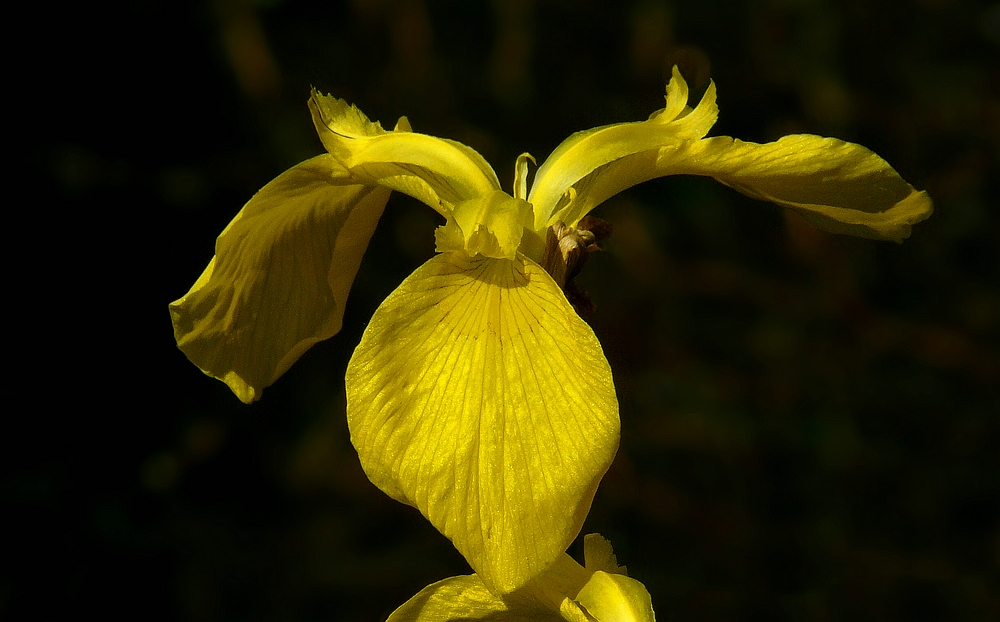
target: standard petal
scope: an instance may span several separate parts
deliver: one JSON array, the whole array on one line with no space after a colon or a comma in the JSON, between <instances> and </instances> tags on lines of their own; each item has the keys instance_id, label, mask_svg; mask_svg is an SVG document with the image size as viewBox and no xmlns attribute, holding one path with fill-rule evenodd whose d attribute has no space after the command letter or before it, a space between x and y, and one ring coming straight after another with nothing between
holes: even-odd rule
<instances>
[{"instance_id":1,"label":"standard petal","mask_svg":"<svg viewBox=\"0 0 1000 622\"><path fill-rule=\"evenodd\" d=\"M401 606L388 618L387 622L456 622L480 620L489 620L489 622L526 622L550 620L554 622L563 619L553 611L547 611L540 609L511 607L498 597L492 594L477 575L468 575L448 578L433 584L422 590Z\"/></svg>"},{"instance_id":2,"label":"standard petal","mask_svg":"<svg viewBox=\"0 0 1000 622\"><path fill-rule=\"evenodd\" d=\"M928 218L933 210L932 201L926 192L916 190L879 156L862 146L835 139L809 135L789 135L771 143L761 144L745 142L727 137L718 137L668 146L660 150L657 167L661 175L686 174L710 176L749 196L773 202L797 211L817 226L827 231L869 238L899 241L909 236L911 225Z\"/></svg>"},{"instance_id":3,"label":"standard petal","mask_svg":"<svg viewBox=\"0 0 1000 622\"><path fill-rule=\"evenodd\" d=\"M337 162L329 154L315 157L284 172L256 194L216 240L216 255L188 294L169 305L178 346L204 373L224 381L242 401L249 403L291 366L312 344L332 336L340 330L346 299L361 259L391 191L386 189L355 185L335 185L331 182Z\"/></svg>"},{"instance_id":4,"label":"standard petal","mask_svg":"<svg viewBox=\"0 0 1000 622\"><path fill-rule=\"evenodd\" d=\"M718 117L715 88L712 82L695 110L687 106L688 86L675 66L672 78L667 87L666 107L652 114L647 121L612 125L576 133L560 144L538 169L528 200L535 206L535 231L540 231L560 221L572 227L592 209L612 196L636 184L661 176L656 167L657 155L661 147L704 137Z\"/></svg>"},{"instance_id":5,"label":"standard petal","mask_svg":"<svg viewBox=\"0 0 1000 622\"><path fill-rule=\"evenodd\" d=\"M377 185L409 194L447 216L455 203L487 194L500 188L495 172L476 151L460 143L409 131L409 124L403 119L394 132L386 132L378 122L372 122L357 108L339 99L321 94L314 90L309 102L315 126L325 147L347 170L351 181L367 185Z\"/></svg>"},{"instance_id":6,"label":"standard petal","mask_svg":"<svg viewBox=\"0 0 1000 622\"><path fill-rule=\"evenodd\" d=\"M576 314L554 281L535 263L442 253L429 260L393 292L376 312L347 369L348 421L353 441L368 477L388 495L416 507L457 547L492 592L510 593L551 565L577 535L600 480L615 455L619 434L618 407L609 366L591 329Z\"/></svg>"}]
</instances>

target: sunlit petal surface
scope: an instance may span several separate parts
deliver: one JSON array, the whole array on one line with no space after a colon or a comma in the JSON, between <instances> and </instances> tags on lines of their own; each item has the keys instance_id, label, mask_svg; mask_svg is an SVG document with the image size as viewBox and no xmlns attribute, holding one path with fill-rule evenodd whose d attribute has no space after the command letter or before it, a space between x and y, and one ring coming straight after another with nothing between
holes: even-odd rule
<instances>
[{"instance_id":1,"label":"sunlit petal surface","mask_svg":"<svg viewBox=\"0 0 1000 622\"><path fill-rule=\"evenodd\" d=\"M170 305L176 341L188 358L208 375L225 381L241 400L248 403L260 397L262 389L272 383L313 344L340 331L347 296L363 254L391 191L386 189L354 185L335 185L331 182L336 165L331 155L322 155L292 167L258 192L218 237L215 256L188 294Z\"/></svg>"},{"instance_id":2,"label":"sunlit petal surface","mask_svg":"<svg viewBox=\"0 0 1000 622\"><path fill-rule=\"evenodd\" d=\"M325 147L348 171L351 181L394 189L417 198L444 215L448 214L456 203L488 194L501 188L492 167L473 149L454 141L411 132L407 120L401 119L394 132L386 132L378 122L372 122L358 109L342 100L313 91L309 104L315 126Z\"/></svg>"},{"instance_id":3,"label":"sunlit petal surface","mask_svg":"<svg viewBox=\"0 0 1000 622\"><path fill-rule=\"evenodd\" d=\"M804 135L790 135L771 143L758 144L720 137L661 148L657 165L663 175L690 174L711 176L745 194L794 209L823 230L870 238L900 241L909 236L911 225L927 218L932 212L932 202L927 192L917 191L880 157L864 147L832 138Z\"/></svg>"},{"instance_id":4,"label":"sunlit petal surface","mask_svg":"<svg viewBox=\"0 0 1000 622\"><path fill-rule=\"evenodd\" d=\"M609 366L591 329L577 315L551 277L530 260L470 259L459 253L443 253L431 259L406 280L378 309L347 369L348 420L354 444L369 478L392 497L416 507L453 542L493 592L509 593L552 564L577 535L599 482L617 450L619 427L617 404Z\"/></svg>"},{"instance_id":5,"label":"sunlit petal surface","mask_svg":"<svg viewBox=\"0 0 1000 622\"><path fill-rule=\"evenodd\" d=\"M659 147L703 138L717 119L718 112L714 82L710 86L695 109L687 108L688 90L686 83L675 66L667 91L665 108L653 113L647 121L612 125L576 133L560 144L538 169L528 200L534 205L536 231L560 221L572 227L592 209L612 196L636 184L665 175L656 168Z\"/></svg>"}]
</instances>

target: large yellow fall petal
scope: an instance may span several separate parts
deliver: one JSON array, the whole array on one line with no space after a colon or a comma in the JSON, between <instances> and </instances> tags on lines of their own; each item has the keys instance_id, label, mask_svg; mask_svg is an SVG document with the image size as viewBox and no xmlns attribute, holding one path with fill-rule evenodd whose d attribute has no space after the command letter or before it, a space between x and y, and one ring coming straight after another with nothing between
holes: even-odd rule
<instances>
[{"instance_id":1,"label":"large yellow fall petal","mask_svg":"<svg viewBox=\"0 0 1000 622\"><path fill-rule=\"evenodd\" d=\"M325 147L346 169L354 183L381 186L409 194L446 216L456 203L488 194L500 188L495 172L478 152L458 142L411 132L407 121L403 117L394 132L386 132L378 122L372 122L358 109L342 100L321 94L314 90L309 102L314 124Z\"/></svg>"},{"instance_id":2,"label":"large yellow fall petal","mask_svg":"<svg viewBox=\"0 0 1000 622\"><path fill-rule=\"evenodd\" d=\"M224 381L244 403L259 399L262 390L283 374L311 345L340 331L346 299L361 259L391 191L386 189L355 185L335 185L331 182L338 167L332 155L322 155L297 165L270 182L250 200L216 240L216 254L189 293L169 306L179 349L206 374Z\"/></svg>"},{"instance_id":3,"label":"large yellow fall petal","mask_svg":"<svg viewBox=\"0 0 1000 622\"><path fill-rule=\"evenodd\" d=\"M535 212L535 229L540 231L560 220L572 227L592 209L612 196L634 185L663 175L656 167L660 147L704 137L717 119L716 92L712 82L695 110L687 106L688 88L678 69L674 66L672 78L668 84L665 108L653 113L647 121L611 125L576 133L561 143L538 169L528 200L533 204Z\"/></svg>"},{"instance_id":4,"label":"large yellow fall petal","mask_svg":"<svg viewBox=\"0 0 1000 622\"><path fill-rule=\"evenodd\" d=\"M657 165L661 175L690 174L710 176L749 196L773 202L795 210L823 230L869 238L899 241L909 236L911 225L928 218L934 209L927 192L914 190L888 163L865 147L836 139L809 135L791 135L767 144L749 143L727 137L718 137L668 146L660 150Z\"/></svg>"},{"instance_id":5,"label":"large yellow fall petal","mask_svg":"<svg viewBox=\"0 0 1000 622\"><path fill-rule=\"evenodd\" d=\"M491 590L498 594L513 591L553 563L577 535L597 487L617 449L619 430L617 404L610 369L594 333L577 315L551 277L532 261L474 258L455 252L436 255L411 275L378 308L347 369L348 424L367 476L388 495L418 508L454 544Z\"/></svg>"}]
</instances>

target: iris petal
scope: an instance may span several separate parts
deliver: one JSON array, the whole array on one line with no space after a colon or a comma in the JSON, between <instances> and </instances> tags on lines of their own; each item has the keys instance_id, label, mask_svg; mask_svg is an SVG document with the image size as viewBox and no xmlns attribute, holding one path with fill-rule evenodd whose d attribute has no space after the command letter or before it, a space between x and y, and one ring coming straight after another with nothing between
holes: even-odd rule
<instances>
[{"instance_id":1,"label":"iris petal","mask_svg":"<svg viewBox=\"0 0 1000 622\"><path fill-rule=\"evenodd\" d=\"M647 121L612 125L576 133L560 144L538 169L529 198L535 209L535 228L540 231L560 220L572 227L592 209L612 196L634 185L664 175L656 167L659 148L704 137L716 120L718 111L715 101L715 86L711 84L695 110L687 107L688 88L683 78L675 66L672 78L667 87L666 107L652 114Z\"/></svg>"},{"instance_id":2,"label":"iris petal","mask_svg":"<svg viewBox=\"0 0 1000 622\"><path fill-rule=\"evenodd\" d=\"M262 390L283 374L311 345L340 331L347 295L373 231L391 191L358 185L333 185L337 165L332 155L322 155L303 162L278 176L251 199L217 239L215 256L188 294L170 305L176 339L181 350L206 374L224 381L244 403L259 399Z\"/></svg>"},{"instance_id":3,"label":"iris petal","mask_svg":"<svg viewBox=\"0 0 1000 622\"><path fill-rule=\"evenodd\" d=\"M657 166L661 175L690 174L709 176L749 196L773 202L797 211L817 226L827 231L869 238L900 241L909 236L911 225L928 218L934 209L927 192L917 191L880 157L864 147L832 138L807 135L791 135L767 144L749 143L727 137L718 137L666 147L660 150Z\"/></svg>"},{"instance_id":4,"label":"iris petal","mask_svg":"<svg viewBox=\"0 0 1000 622\"><path fill-rule=\"evenodd\" d=\"M347 369L348 421L353 441L368 477L388 495L418 508L438 530L449 537L490 589L497 593L511 592L552 564L577 535L597 487L617 449L619 430L617 402L608 364L592 331L577 315L551 277L532 261L474 258L455 252L437 255L412 274L377 310Z\"/></svg>"},{"instance_id":5,"label":"iris petal","mask_svg":"<svg viewBox=\"0 0 1000 622\"><path fill-rule=\"evenodd\" d=\"M314 90L309 101L315 127L325 147L345 168L352 182L385 187L405 193L425 203L447 217L454 204L484 195L500 188L496 175L491 166L474 150L458 142L409 131L409 124L403 117L394 132L386 132L378 122L372 122L357 108L337 98L320 94Z\"/></svg>"}]
</instances>

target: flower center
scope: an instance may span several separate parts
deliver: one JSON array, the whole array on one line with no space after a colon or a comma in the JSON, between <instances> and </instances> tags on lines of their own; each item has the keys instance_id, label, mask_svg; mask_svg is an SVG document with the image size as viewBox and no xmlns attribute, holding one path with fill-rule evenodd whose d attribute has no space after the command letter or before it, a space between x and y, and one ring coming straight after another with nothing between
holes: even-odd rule
<instances>
[{"instance_id":1,"label":"flower center","mask_svg":"<svg viewBox=\"0 0 1000 622\"><path fill-rule=\"evenodd\" d=\"M436 247L437 252L462 251L471 257L478 255L495 258L514 259L520 245L525 228L532 225L534 217L531 204L522 199L515 198L498 190L486 195L457 203L449 216L446 223L435 231Z\"/></svg>"}]
</instances>

